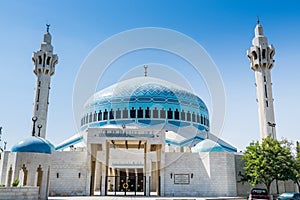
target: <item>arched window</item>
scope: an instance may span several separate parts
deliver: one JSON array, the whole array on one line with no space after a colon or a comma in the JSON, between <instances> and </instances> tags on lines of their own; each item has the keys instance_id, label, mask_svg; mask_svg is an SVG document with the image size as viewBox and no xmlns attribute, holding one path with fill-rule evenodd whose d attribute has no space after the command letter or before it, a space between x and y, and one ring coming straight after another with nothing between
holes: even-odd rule
<instances>
[{"instance_id":1,"label":"arched window","mask_svg":"<svg viewBox=\"0 0 300 200\"><path fill-rule=\"evenodd\" d=\"M156 107L155 107L153 111L153 118L158 118L158 111Z\"/></svg>"},{"instance_id":2,"label":"arched window","mask_svg":"<svg viewBox=\"0 0 300 200\"><path fill-rule=\"evenodd\" d=\"M130 111L130 118L136 118L136 111L133 106L132 109Z\"/></svg>"},{"instance_id":3,"label":"arched window","mask_svg":"<svg viewBox=\"0 0 300 200\"><path fill-rule=\"evenodd\" d=\"M196 116L194 112L193 111L192 118L192 122L196 122Z\"/></svg>"},{"instance_id":4,"label":"arched window","mask_svg":"<svg viewBox=\"0 0 300 200\"><path fill-rule=\"evenodd\" d=\"M86 120L85 120L87 124L88 122L88 114L86 114Z\"/></svg>"},{"instance_id":5,"label":"arched window","mask_svg":"<svg viewBox=\"0 0 300 200\"><path fill-rule=\"evenodd\" d=\"M114 119L114 112L112 108L109 114L109 119Z\"/></svg>"},{"instance_id":6,"label":"arched window","mask_svg":"<svg viewBox=\"0 0 300 200\"><path fill-rule=\"evenodd\" d=\"M174 112L174 119L179 120L179 112L177 108Z\"/></svg>"},{"instance_id":7,"label":"arched window","mask_svg":"<svg viewBox=\"0 0 300 200\"><path fill-rule=\"evenodd\" d=\"M140 107L139 106L138 113L138 118L143 118L143 109Z\"/></svg>"},{"instance_id":8,"label":"arched window","mask_svg":"<svg viewBox=\"0 0 300 200\"><path fill-rule=\"evenodd\" d=\"M262 58L265 59L266 59L266 49L263 49L262 52Z\"/></svg>"},{"instance_id":9,"label":"arched window","mask_svg":"<svg viewBox=\"0 0 300 200\"><path fill-rule=\"evenodd\" d=\"M183 109L181 112L181 120L185 121L185 113Z\"/></svg>"},{"instance_id":10,"label":"arched window","mask_svg":"<svg viewBox=\"0 0 300 200\"><path fill-rule=\"evenodd\" d=\"M254 51L252 51L252 55L256 61L257 58L257 53Z\"/></svg>"},{"instance_id":11,"label":"arched window","mask_svg":"<svg viewBox=\"0 0 300 200\"><path fill-rule=\"evenodd\" d=\"M173 119L173 110L172 112L171 108L169 108L168 113L168 119Z\"/></svg>"},{"instance_id":12,"label":"arched window","mask_svg":"<svg viewBox=\"0 0 300 200\"><path fill-rule=\"evenodd\" d=\"M203 124L203 117L201 113L200 123Z\"/></svg>"},{"instance_id":13,"label":"arched window","mask_svg":"<svg viewBox=\"0 0 300 200\"><path fill-rule=\"evenodd\" d=\"M145 118L151 118L151 113L149 107L147 107L147 109L145 111Z\"/></svg>"},{"instance_id":14,"label":"arched window","mask_svg":"<svg viewBox=\"0 0 300 200\"><path fill-rule=\"evenodd\" d=\"M103 114L103 120L107 120L108 118L108 112L106 108Z\"/></svg>"},{"instance_id":15,"label":"arched window","mask_svg":"<svg viewBox=\"0 0 300 200\"><path fill-rule=\"evenodd\" d=\"M128 111L126 107L125 108L123 111L123 118L128 118Z\"/></svg>"},{"instance_id":16,"label":"arched window","mask_svg":"<svg viewBox=\"0 0 300 200\"><path fill-rule=\"evenodd\" d=\"M42 57L40 56L38 56L38 63L41 64L42 64Z\"/></svg>"},{"instance_id":17,"label":"arched window","mask_svg":"<svg viewBox=\"0 0 300 200\"><path fill-rule=\"evenodd\" d=\"M92 122L92 116L93 118L92 111L89 115L89 122Z\"/></svg>"},{"instance_id":18,"label":"arched window","mask_svg":"<svg viewBox=\"0 0 300 200\"><path fill-rule=\"evenodd\" d=\"M197 114L197 123L200 123L200 116L201 115Z\"/></svg>"},{"instance_id":19,"label":"arched window","mask_svg":"<svg viewBox=\"0 0 300 200\"><path fill-rule=\"evenodd\" d=\"M116 112L116 119L120 119L121 117L121 112L119 108L118 108Z\"/></svg>"},{"instance_id":20,"label":"arched window","mask_svg":"<svg viewBox=\"0 0 300 200\"><path fill-rule=\"evenodd\" d=\"M46 64L49 65L50 65L50 61L51 57L47 57L47 59Z\"/></svg>"},{"instance_id":21,"label":"arched window","mask_svg":"<svg viewBox=\"0 0 300 200\"><path fill-rule=\"evenodd\" d=\"M187 121L191 121L191 114L189 110L187 113Z\"/></svg>"},{"instance_id":22,"label":"arched window","mask_svg":"<svg viewBox=\"0 0 300 200\"><path fill-rule=\"evenodd\" d=\"M94 123L96 120L97 122L97 114L95 110L93 118Z\"/></svg>"},{"instance_id":23,"label":"arched window","mask_svg":"<svg viewBox=\"0 0 300 200\"><path fill-rule=\"evenodd\" d=\"M98 121L101 121L102 119L102 112L103 111L99 110L98 115Z\"/></svg>"},{"instance_id":24,"label":"arched window","mask_svg":"<svg viewBox=\"0 0 300 200\"><path fill-rule=\"evenodd\" d=\"M166 112L163 107L160 112L160 118L166 118Z\"/></svg>"}]
</instances>

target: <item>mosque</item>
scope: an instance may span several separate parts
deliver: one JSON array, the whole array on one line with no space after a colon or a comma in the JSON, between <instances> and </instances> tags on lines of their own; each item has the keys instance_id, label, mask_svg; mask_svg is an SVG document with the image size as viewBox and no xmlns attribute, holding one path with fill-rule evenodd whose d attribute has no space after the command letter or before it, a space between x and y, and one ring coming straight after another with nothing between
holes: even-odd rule
<instances>
[{"instance_id":1,"label":"mosque","mask_svg":"<svg viewBox=\"0 0 300 200\"><path fill-rule=\"evenodd\" d=\"M70 138L55 146L46 139L46 130L51 76L55 73L55 66L58 62L58 56L54 54L51 42L52 37L48 27L38 51L33 53L34 70L36 81L33 111L33 124L31 136L14 145L11 150L2 152L0 160L0 183L10 187L15 179L20 180L20 186L31 186L38 187L38 199L46 199L50 196L128 195L153 196L197 196L201 197L218 196L237 196L246 194L251 186L239 182L243 166L241 155L236 148L210 132L210 119L207 107L201 98L184 88L164 80L148 76L145 67L145 75L119 82L96 93L88 99L82 110L80 131ZM259 22L255 28L255 37L253 41L253 45L248 52L252 68L256 74L257 87L259 106L260 122L265 125L265 120L274 123L273 100L271 90L270 70L273 65L274 47L268 45L267 41L263 34L261 26ZM262 59L257 57L257 52L262 52ZM263 97L268 92L269 97Z\"/></svg>"}]
</instances>

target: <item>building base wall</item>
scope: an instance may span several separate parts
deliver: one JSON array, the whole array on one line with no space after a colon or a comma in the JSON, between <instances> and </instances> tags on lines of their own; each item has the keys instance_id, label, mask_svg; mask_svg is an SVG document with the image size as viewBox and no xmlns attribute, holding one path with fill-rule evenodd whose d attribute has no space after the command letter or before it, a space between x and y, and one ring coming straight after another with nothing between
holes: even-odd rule
<instances>
[{"instance_id":1,"label":"building base wall","mask_svg":"<svg viewBox=\"0 0 300 200\"><path fill-rule=\"evenodd\" d=\"M50 175L49 196L76 196L89 195L89 185L87 185L88 174L87 169L87 152L81 151L83 152L75 151L68 151L64 152L52 152L52 162L51 166Z\"/></svg>"},{"instance_id":2,"label":"building base wall","mask_svg":"<svg viewBox=\"0 0 300 200\"><path fill-rule=\"evenodd\" d=\"M191 196L204 197L227 196L237 196L236 189L235 169L234 160L234 154L225 152L196 153L183 153L178 152L174 153L165 153L165 159L164 194L161 196Z\"/></svg>"}]
</instances>

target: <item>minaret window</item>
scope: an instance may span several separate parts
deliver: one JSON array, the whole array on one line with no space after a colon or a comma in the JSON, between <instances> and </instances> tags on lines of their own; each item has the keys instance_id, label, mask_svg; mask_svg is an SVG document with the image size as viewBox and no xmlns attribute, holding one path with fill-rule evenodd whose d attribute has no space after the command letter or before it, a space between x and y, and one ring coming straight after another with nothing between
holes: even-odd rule
<instances>
[{"instance_id":1,"label":"minaret window","mask_svg":"<svg viewBox=\"0 0 300 200\"><path fill-rule=\"evenodd\" d=\"M266 59L266 49L263 49L262 52L262 59Z\"/></svg>"},{"instance_id":2,"label":"minaret window","mask_svg":"<svg viewBox=\"0 0 300 200\"><path fill-rule=\"evenodd\" d=\"M160 118L164 118L162 119L166 118L166 112L163 107L160 112Z\"/></svg>"},{"instance_id":3,"label":"minaret window","mask_svg":"<svg viewBox=\"0 0 300 200\"><path fill-rule=\"evenodd\" d=\"M44 54L43 57L43 67L45 67L46 54Z\"/></svg>"},{"instance_id":4,"label":"minaret window","mask_svg":"<svg viewBox=\"0 0 300 200\"><path fill-rule=\"evenodd\" d=\"M46 64L49 65L50 65L50 61L51 57L47 57L47 59Z\"/></svg>"},{"instance_id":5,"label":"minaret window","mask_svg":"<svg viewBox=\"0 0 300 200\"><path fill-rule=\"evenodd\" d=\"M39 102L40 90L39 88L37 91L37 102Z\"/></svg>"},{"instance_id":6,"label":"minaret window","mask_svg":"<svg viewBox=\"0 0 300 200\"><path fill-rule=\"evenodd\" d=\"M41 85L41 81L38 81L38 87L42 86Z\"/></svg>"},{"instance_id":7,"label":"minaret window","mask_svg":"<svg viewBox=\"0 0 300 200\"><path fill-rule=\"evenodd\" d=\"M156 107L155 107L153 111L153 118L158 118L158 111Z\"/></svg>"},{"instance_id":8,"label":"minaret window","mask_svg":"<svg viewBox=\"0 0 300 200\"><path fill-rule=\"evenodd\" d=\"M267 90L267 86L265 84L265 97L268 98Z\"/></svg>"},{"instance_id":9,"label":"minaret window","mask_svg":"<svg viewBox=\"0 0 300 200\"><path fill-rule=\"evenodd\" d=\"M36 108L37 112L39 108L38 104L37 103Z\"/></svg>"},{"instance_id":10,"label":"minaret window","mask_svg":"<svg viewBox=\"0 0 300 200\"><path fill-rule=\"evenodd\" d=\"M268 107L268 101L266 99L266 107Z\"/></svg>"},{"instance_id":11,"label":"minaret window","mask_svg":"<svg viewBox=\"0 0 300 200\"><path fill-rule=\"evenodd\" d=\"M254 50L252 53L252 55L256 61L257 58L257 54Z\"/></svg>"},{"instance_id":12,"label":"minaret window","mask_svg":"<svg viewBox=\"0 0 300 200\"><path fill-rule=\"evenodd\" d=\"M41 64L42 64L42 57L40 56L38 56L38 63Z\"/></svg>"},{"instance_id":13,"label":"minaret window","mask_svg":"<svg viewBox=\"0 0 300 200\"><path fill-rule=\"evenodd\" d=\"M139 108L138 113L138 118L143 118L143 110L140 106Z\"/></svg>"}]
</instances>

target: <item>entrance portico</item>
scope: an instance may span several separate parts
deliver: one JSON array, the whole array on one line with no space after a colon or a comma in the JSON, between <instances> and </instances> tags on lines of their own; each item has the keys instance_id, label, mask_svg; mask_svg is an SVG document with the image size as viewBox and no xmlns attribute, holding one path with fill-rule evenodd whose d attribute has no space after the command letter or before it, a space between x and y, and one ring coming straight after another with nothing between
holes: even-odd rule
<instances>
[{"instance_id":1,"label":"entrance portico","mask_svg":"<svg viewBox=\"0 0 300 200\"><path fill-rule=\"evenodd\" d=\"M147 196L154 195L161 195L163 192L163 187L161 187L161 183L163 183L163 169L159 169L164 160L164 152L163 147L165 140L164 131L162 130L157 131L144 129L135 129L127 128L126 131L121 128L116 127L104 128L88 128L87 143L90 155L89 157L90 161L89 172L90 170L90 194L95 195L97 190L101 196L112 195L143 195Z\"/></svg>"}]
</instances>

